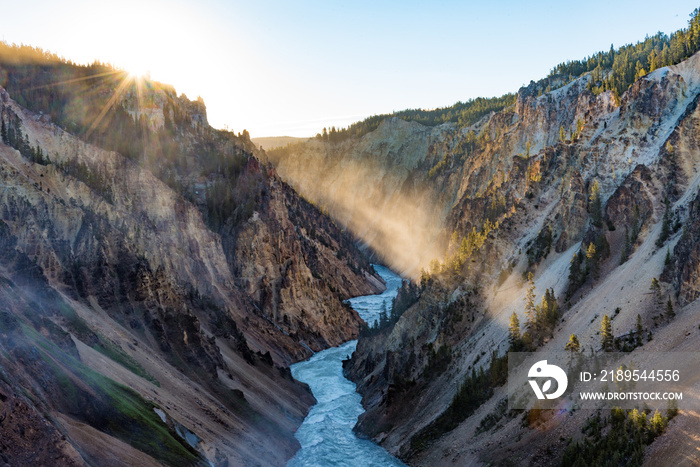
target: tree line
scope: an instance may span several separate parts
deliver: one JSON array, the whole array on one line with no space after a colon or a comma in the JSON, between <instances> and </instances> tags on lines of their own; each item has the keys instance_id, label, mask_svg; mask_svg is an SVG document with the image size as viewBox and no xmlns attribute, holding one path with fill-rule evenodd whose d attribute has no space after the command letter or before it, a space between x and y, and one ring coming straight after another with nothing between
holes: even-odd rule
<instances>
[{"instance_id":1,"label":"tree line","mask_svg":"<svg viewBox=\"0 0 700 467\"><path fill-rule=\"evenodd\" d=\"M691 13L687 28L678 30L669 36L661 32L634 44L628 44L616 49L612 45L608 51L602 51L580 60L567 61L556 66L550 72L549 77L562 76L567 77L571 80L590 72L592 78L588 85L589 89L596 94L610 90L618 99L637 79L658 68L679 63L700 50L700 7Z\"/></svg>"},{"instance_id":2,"label":"tree line","mask_svg":"<svg viewBox=\"0 0 700 467\"><path fill-rule=\"evenodd\" d=\"M417 109L409 109L388 114L375 115L341 129L335 127L325 128L316 135L316 139L333 143L341 142L352 137L360 138L378 128L381 123L387 118L396 117L409 122L417 122L427 126L436 126L447 122L455 123L460 128L469 126L475 123L484 116L492 112L497 112L515 103L516 94L511 93L498 97L485 98L480 97L463 102L460 101L451 106L431 110Z\"/></svg>"},{"instance_id":3,"label":"tree line","mask_svg":"<svg viewBox=\"0 0 700 467\"><path fill-rule=\"evenodd\" d=\"M19 151L22 156L31 161L42 165L46 165L50 163L49 156L44 154L43 150L39 145L31 146L27 135L22 130L21 121L17 115L8 112L7 119L4 115L0 115L0 138L3 143Z\"/></svg>"}]
</instances>

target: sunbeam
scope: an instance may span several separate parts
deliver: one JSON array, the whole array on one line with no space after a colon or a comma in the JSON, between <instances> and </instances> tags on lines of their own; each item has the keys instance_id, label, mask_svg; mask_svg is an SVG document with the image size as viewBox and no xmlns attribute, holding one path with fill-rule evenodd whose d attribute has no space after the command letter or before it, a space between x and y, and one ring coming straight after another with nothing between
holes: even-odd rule
<instances>
[{"instance_id":1,"label":"sunbeam","mask_svg":"<svg viewBox=\"0 0 700 467\"><path fill-rule=\"evenodd\" d=\"M121 81L110 98L108 102L104 105L87 131L85 137L88 141L92 134L100 124L109 110L116 105L128 86L133 82L133 78L126 78Z\"/></svg>"},{"instance_id":2,"label":"sunbeam","mask_svg":"<svg viewBox=\"0 0 700 467\"><path fill-rule=\"evenodd\" d=\"M109 76L113 76L126 73L122 70L115 70L111 71L99 73L83 77L64 80L54 82L38 86L26 88L26 91L29 91L57 86L71 84L75 83L89 80Z\"/></svg>"}]
</instances>

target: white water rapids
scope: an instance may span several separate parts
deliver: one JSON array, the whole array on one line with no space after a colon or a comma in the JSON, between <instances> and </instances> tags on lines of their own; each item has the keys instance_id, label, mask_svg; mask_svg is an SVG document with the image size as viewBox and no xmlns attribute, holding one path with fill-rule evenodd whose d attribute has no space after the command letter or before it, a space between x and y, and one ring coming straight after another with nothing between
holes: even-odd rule
<instances>
[{"instance_id":1,"label":"white water rapids","mask_svg":"<svg viewBox=\"0 0 700 467\"><path fill-rule=\"evenodd\" d=\"M357 341L351 341L342 345L316 353L309 360L292 365L291 370L294 378L308 384L318 402L310 411L295 435L302 446L295 457L289 461L288 467L322 467L331 466L366 467L404 466L404 464L372 441L358 438L352 430L360 414L364 412L361 403L361 396L356 391L356 385L344 377L342 371L342 361L350 356L355 349ZM387 289L381 294L358 297L348 300L364 321L370 324L379 319L379 315L384 307L389 313L392 301L401 285L401 278L385 267L374 265L375 270L386 282Z\"/></svg>"}]
</instances>

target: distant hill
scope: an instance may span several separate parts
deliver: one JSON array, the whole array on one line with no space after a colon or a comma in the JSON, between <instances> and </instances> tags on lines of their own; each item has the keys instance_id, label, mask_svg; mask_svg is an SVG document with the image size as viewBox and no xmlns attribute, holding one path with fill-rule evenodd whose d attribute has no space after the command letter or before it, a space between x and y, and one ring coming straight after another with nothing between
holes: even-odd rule
<instances>
[{"instance_id":1,"label":"distant hill","mask_svg":"<svg viewBox=\"0 0 700 467\"><path fill-rule=\"evenodd\" d=\"M286 136L279 136L277 137L268 137L252 138L251 141L257 146L261 146L264 150L268 150L286 146L291 143L302 142L308 140L308 138L302 138Z\"/></svg>"}]
</instances>

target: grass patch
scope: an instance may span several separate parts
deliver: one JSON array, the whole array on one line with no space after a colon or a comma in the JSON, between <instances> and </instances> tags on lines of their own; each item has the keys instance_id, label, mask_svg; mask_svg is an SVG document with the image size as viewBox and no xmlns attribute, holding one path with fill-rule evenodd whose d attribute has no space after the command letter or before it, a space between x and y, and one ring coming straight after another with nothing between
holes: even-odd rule
<instances>
[{"instance_id":1,"label":"grass patch","mask_svg":"<svg viewBox=\"0 0 700 467\"><path fill-rule=\"evenodd\" d=\"M153 410L157 405L144 399L135 391L91 369L63 351L28 326L22 325L25 335L36 343L40 358L43 363L44 377L54 381L60 392L55 399L63 402L64 408L95 428L123 441L137 449L150 455L159 461L172 466L200 465L204 463L201 454L181 440L178 435L167 427Z\"/></svg>"},{"instance_id":2,"label":"grass patch","mask_svg":"<svg viewBox=\"0 0 700 467\"><path fill-rule=\"evenodd\" d=\"M67 321L68 327L73 334L80 340L88 344L94 349L127 369L136 375L145 379L160 388L160 383L154 376L147 372L141 364L125 352L117 345L102 336L93 332L82 318L76 313L74 309L61 301L58 306L62 315ZM97 343L91 345L89 344L97 340Z\"/></svg>"},{"instance_id":3,"label":"grass patch","mask_svg":"<svg viewBox=\"0 0 700 467\"><path fill-rule=\"evenodd\" d=\"M120 347L105 339L100 339L100 343L96 344L92 348L97 351L118 363L136 375L145 379L160 388L160 383L154 376L147 372L141 364L132 357L123 351Z\"/></svg>"},{"instance_id":4,"label":"grass patch","mask_svg":"<svg viewBox=\"0 0 700 467\"><path fill-rule=\"evenodd\" d=\"M72 307L61 301L58 305L59 310L61 314L66 320L69 328L74 335L84 342L90 338L94 334L87 325L85 321L78 315Z\"/></svg>"}]
</instances>

